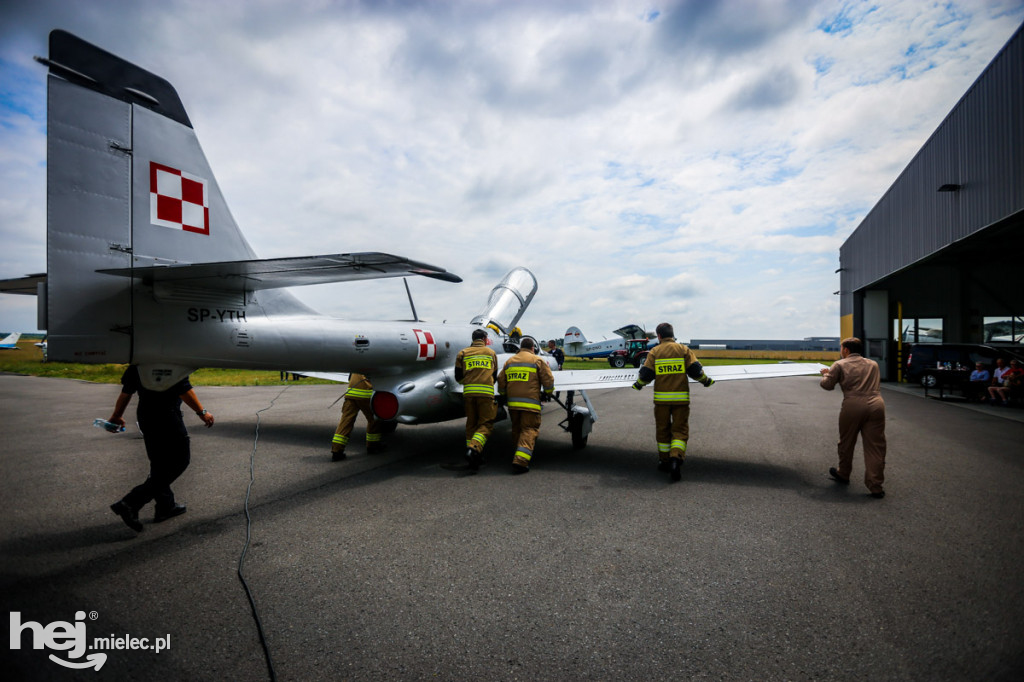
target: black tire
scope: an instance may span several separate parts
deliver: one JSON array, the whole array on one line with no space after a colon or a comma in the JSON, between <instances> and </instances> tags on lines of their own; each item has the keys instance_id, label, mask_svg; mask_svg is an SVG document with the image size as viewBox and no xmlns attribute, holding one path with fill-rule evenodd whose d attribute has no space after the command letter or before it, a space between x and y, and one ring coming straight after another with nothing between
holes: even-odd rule
<instances>
[{"instance_id":1,"label":"black tire","mask_svg":"<svg viewBox=\"0 0 1024 682\"><path fill-rule=\"evenodd\" d=\"M393 433L397 429L398 423L397 421L380 421L380 429L382 434L389 434Z\"/></svg>"},{"instance_id":2,"label":"black tire","mask_svg":"<svg viewBox=\"0 0 1024 682\"><path fill-rule=\"evenodd\" d=\"M934 374L928 373L924 373L920 378L920 383L922 387L929 388L934 388L937 384L937 379Z\"/></svg>"},{"instance_id":3,"label":"black tire","mask_svg":"<svg viewBox=\"0 0 1024 682\"><path fill-rule=\"evenodd\" d=\"M609 356L609 363L612 367L617 368L623 368L625 365L625 359L621 356L615 355L617 356Z\"/></svg>"},{"instance_id":4,"label":"black tire","mask_svg":"<svg viewBox=\"0 0 1024 682\"><path fill-rule=\"evenodd\" d=\"M634 360L634 367L639 368L643 365L646 359L646 358L645 354L644 356L637 356Z\"/></svg>"},{"instance_id":5,"label":"black tire","mask_svg":"<svg viewBox=\"0 0 1024 682\"><path fill-rule=\"evenodd\" d=\"M583 427L586 416L579 414L573 414L570 418L569 426L573 449L577 450L585 448L589 437L583 435Z\"/></svg>"}]
</instances>

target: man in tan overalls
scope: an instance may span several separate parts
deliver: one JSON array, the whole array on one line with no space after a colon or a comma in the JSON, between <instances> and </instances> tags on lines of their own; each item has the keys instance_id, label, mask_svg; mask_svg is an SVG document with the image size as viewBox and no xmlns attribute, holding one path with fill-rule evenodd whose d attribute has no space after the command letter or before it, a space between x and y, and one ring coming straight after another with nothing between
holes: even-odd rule
<instances>
[{"instance_id":1,"label":"man in tan overalls","mask_svg":"<svg viewBox=\"0 0 1024 682\"><path fill-rule=\"evenodd\" d=\"M332 461L340 461L346 458L345 450L357 416L359 412L363 413L367 420L366 435L367 453L372 454L383 450L383 445L381 441L382 432L379 422L374 418L370 400L373 393L373 387L369 380L363 375L356 373L351 373L349 379L349 387L345 396L340 420L332 441Z\"/></svg>"},{"instance_id":2,"label":"man in tan overalls","mask_svg":"<svg viewBox=\"0 0 1024 682\"><path fill-rule=\"evenodd\" d=\"M554 390L554 377L546 361L535 354L535 342L528 337L522 340L519 352L507 361L498 377L499 393L506 400L512 427L512 435L517 444L513 462L513 474L528 473L541 422L541 402L549 399Z\"/></svg>"},{"instance_id":3,"label":"man in tan overalls","mask_svg":"<svg viewBox=\"0 0 1024 682\"><path fill-rule=\"evenodd\" d=\"M863 344L859 338L851 337L841 341L841 359L828 368L821 370L822 378L819 385L826 390L833 390L837 383L841 388L844 396L839 418L838 467L829 468L829 476L842 485L849 484L854 450L858 435L862 436L865 465L865 484L873 498L884 498L883 482L886 450L885 427L885 404L880 392L880 371L876 362L862 356Z\"/></svg>"},{"instance_id":4,"label":"man in tan overalls","mask_svg":"<svg viewBox=\"0 0 1024 682\"><path fill-rule=\"evenodd\" d=\"M472 344L457 354L454 373L455 379L463 385L463 400L466 416L466 457L471 469L478 469L483 462L482 453L488 439L492 433L497 411L497 407L494 401L494 386L498 373L496 353L487 344L487 332L483 329L475 329L472 334Z\"/></svg>"},{"instance_id":5,"label":"man in tan overalls","mask_svg":"<svg viewBox=\"0 0 1024 682\"><path fill-rule=\"evenodd\" d=\"M688 422L690 410L689 377L707 387L711 386L715 381L706 375L701 364L688 346L675 342L673 325L661 322L656 329L659 342L649 353L632 388L639 390L654 380L654 410L656 426L656 436L659 458L658 470L669 472L671 481L675 482L681 480L681 468L686 455L686 450L689 433Z\"/></svg>"}]
</instances>

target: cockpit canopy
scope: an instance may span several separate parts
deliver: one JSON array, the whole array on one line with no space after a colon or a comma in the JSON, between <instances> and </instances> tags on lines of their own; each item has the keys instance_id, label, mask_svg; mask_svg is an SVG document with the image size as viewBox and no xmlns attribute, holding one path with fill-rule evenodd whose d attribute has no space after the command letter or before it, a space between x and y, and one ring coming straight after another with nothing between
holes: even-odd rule
<instances>
[{"instance_id":1,"label":"cockpit canopy","mask_svg":"<svg viewBox=\"0 0 1024 682\"><path fill-rule=\"evenodd\" d=\"M519 267L510 271L492 290L484 309L471 320L471 324L478 324L482 326L493 324L506 334L510 333L516 326L537 291L537 280L527 268Z\"/></svg>"}]
</instances>

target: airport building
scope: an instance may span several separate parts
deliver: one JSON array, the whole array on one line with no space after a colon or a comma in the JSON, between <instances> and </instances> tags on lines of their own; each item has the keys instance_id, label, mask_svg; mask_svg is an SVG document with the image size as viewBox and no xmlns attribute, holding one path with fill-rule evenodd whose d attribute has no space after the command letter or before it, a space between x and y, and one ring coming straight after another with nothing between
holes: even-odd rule
<instances>
[{"instance_id":1,"label":"airport building","mask_svg":"<svg viewBox=\"0 0 1024 682\"><path fill-rule=\"evenodd\" d=\"M1024 239L1024 30L1022 26L1000 51L840 249L841 336L859 336L867 342L865 354L879 361L885 379L896 380L902 344L917 342L969 343L1020 343L1024 334L1024 267L1018 261Z\"/></svg>"}]
</instances>

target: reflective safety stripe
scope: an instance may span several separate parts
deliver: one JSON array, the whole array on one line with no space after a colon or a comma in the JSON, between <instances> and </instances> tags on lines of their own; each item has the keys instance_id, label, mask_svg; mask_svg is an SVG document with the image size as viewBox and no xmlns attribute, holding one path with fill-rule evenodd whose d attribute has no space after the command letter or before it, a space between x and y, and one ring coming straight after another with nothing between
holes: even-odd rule
<instances>
[{"instance_id":1,"label":"reflective safety stripe","mask_svg":"<svg viewBox=\"0 0 1024 682\"><path fill-rule=\"evenodd\" d=\"M657 444L659 453L668 453L670 450L670 445L667 443L662 443L660 442Z\"/></svg>"},{"instance_id":2,"label":"reflective safety stripe","mask_svg":"<svg viewBox=\"0 0 1024 682\"><path fill-rule=\"evenodd\" d=\"M505 368L505 377L508 382L526 382L530 380L534 373L536 373L536 367L531 366L523 368L525 367Z\"/></svg>"},{"instance_id":3,"label":"reflective safety stripe","mask_svg":"<svg viewBox=\"0 0 1024 682\"><path fill-rule=\"evenodd\" d=\"M656 375L679 374L684 374L686 370L685 361L680 358L671 358L667 359L655 359Z\"/></svg>"},{"instance_id":4,"label":"reflective safety stripe","mask_svg":"<svg viewBox=\"0 0 1024 682\"><path fill-rule=\"evenodd\" d=\"M475 433L472 439L472 441L478 442L482 448L487 442L487 437L480 433Z\"/></svg>"},{"instance_id":5,"label":"reflective safety stripe","mask_svg":"<svg viewBox=\"0 0 1024 682\"><path fill-rule=\"evenodd\" d=\"M686 450L686 445L687 445L686 441L680 440L672 440L670 449L676 449L684 451Z\"/></svg>"},{"instance_id":6,"label":"reflective safety stripe","mask_svg":"<svg viewBox=\"0 0 1024 682\"><path fill-rule=\"evenodd\" d=\"M541 411L540 401L527 398L508 398L507 405L509 409L516 409L536 411Z\"/></svg>"},{"instance_id":7,"label":"reflective safety stripe","mask_svg":"<svg viewBox=\"0 0 1024 682\"><path fill-rule=\"evenodd\" d=\"M348 441L348 436L336 434L333 436L332 443L335 444L346 445Z\"/></svg>"},{"instance_id":8,"label":"reflective safety stripe","mask_svg":"<svg viewBox=\"0 0 1024 682\"><path fill-rule=\"evenodd\" d=\"M679 392L661 392L655 391L653 399L655 403L662 402L689 402L689 391Z\"/></svg>"},{"instance_id":9,"label":"reflective safety stripe","mask_svg":"<svg viewBox=\"0 0 1024 682\"><path fill-rule=\"evenodd\" d=\"M532 460L532 451L524 448L517 448L515 455L516 457L520 457L528 461Z\"/></svg>"},{"instance_id":10,"label":"reflective safety stripe","mask_svg":"<svg viewBox=\"0 0 1024 682\"><path fill-rule=\"evenodd\" d=\"M382 434L374 434L366 433L366 440L368 443L381 441Z\"/></svg>"},{"instance_id":11,"label":"reflective safety stripe","mask_svg":"<svg viewBox=\"0 0 1024 682\"><path fill-rule=\"evenodd\" d=\"M493 396L494 392L492 384L465 384L463 390L464 395L474 395Z\"/></svg>"},{"instance_id":12,"label":"reflective safety stripe","mask_svg":"<svg viewBox=\"0 0 1024 682\"><path fill-rule=\"evenodd\" d=\"M351 388L345 393L346 397L354 398L359 399L368 399L372 397L373 391L372 389L363 389Z\"/></svg>"},{"instance_id":13,"label":"reflective safety stripe","mask_svg":"<svg viewBox=\"0 0 1024 682\"><path fill-rule=\"evenodd\" d=\"M470 356L464 356L463 362L466 370L479 369L492 369L493 367L491 356L487 355Z\"/></svg>"}]
</instances>

